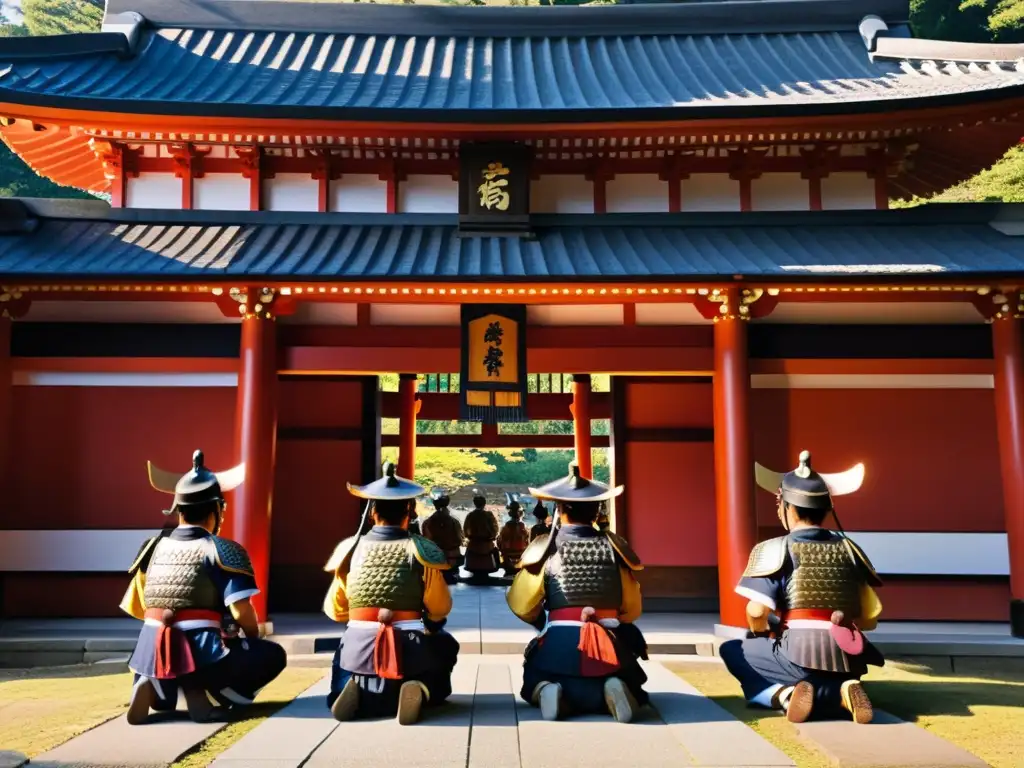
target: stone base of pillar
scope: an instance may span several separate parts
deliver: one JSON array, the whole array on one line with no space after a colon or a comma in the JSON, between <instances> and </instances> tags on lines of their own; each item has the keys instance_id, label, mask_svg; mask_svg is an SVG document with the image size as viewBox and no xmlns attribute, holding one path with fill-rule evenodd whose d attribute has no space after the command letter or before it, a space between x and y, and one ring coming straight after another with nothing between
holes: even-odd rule
<instances>
[{"instance_id":1,"label":"stone base of pillar","mask_svg":"<svg viewBox=\"0 0 1024 768\"><path fill-rule=\"evenodd\" d=\"M270 637L274 632L274 625L272 621L268 620L269 621L257 623L262 637Z\"/></svg>"},{"instance_id":2,"label":"stone base of pillar","mask_svg":"<svg viewBox=\"0 0 1024 768\"><path fill-rule=\"evenodd\" d=\"M1011 634L1015 637L1024 639L1024 600L1011 600L1010 611Z\"/></svg>"},{"instance_id":3,"label":"stone base of pillar","mask_svg":"<svg viewBox=\"0 0 1024 768\"><path fill-rule=\"evenodd\" d=\"M714 625L714 635L727 640L732 639L745 639L747 635L747 629L727 625L717 624Z\"/></svg>"}]
</instances>

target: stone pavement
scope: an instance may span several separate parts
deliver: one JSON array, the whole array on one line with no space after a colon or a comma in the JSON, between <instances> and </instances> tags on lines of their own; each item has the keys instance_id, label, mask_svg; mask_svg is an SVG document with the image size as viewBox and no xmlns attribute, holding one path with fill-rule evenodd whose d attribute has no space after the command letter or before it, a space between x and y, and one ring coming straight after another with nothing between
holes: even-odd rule
<instances>
[{"instance_id":1,"label":"stone pavement","mask_svg":"<svg viewBox=\"0 0 1024 768\"><path fill-rule=\"evenodd\" d=\"M336 723L324 704L329 681L326 677L241 738L214 761L212 768L354 768L378 764L428 768L571 768L598 764L615 768L795 768L792 760L657 661L645 662L652 705L633 723L620 726L604 715L550 723L517 696L522 680L521 660L511 655L475 655L462 656L453 676L453 696L445 706L428 710L419 725L401 728L393 719ZM938 768L984 768L984 763L920 728L879 712L875 725L857 726L849 722L815 723L798 727L798 733L840 768L879 768L892 765ZM223 725L194 725L180 712L177 719L131 729L120 716L33 760L31 766L50 768L134 767L164 768L214 734Z\"/></svg>"}]
</instances>

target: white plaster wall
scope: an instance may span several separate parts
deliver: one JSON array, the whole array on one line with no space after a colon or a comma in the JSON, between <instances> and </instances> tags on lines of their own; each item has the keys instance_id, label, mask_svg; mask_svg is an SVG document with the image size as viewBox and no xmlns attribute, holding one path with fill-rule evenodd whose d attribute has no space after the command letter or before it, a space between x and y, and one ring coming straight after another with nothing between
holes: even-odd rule
<instances>
[{"instance_id":1,"label":"white plaster wall","mask_svg":"<svg viewBox=\"0 0 1024 768\"><path fill-rule=\"evenodd\" d=\"M696 308L693 303L686 302L684 303L637 303L635 307L635 314L636 324L650 326L700 324L711 322L705 319Z\"/></svg>"},{"instance_id":2,"label":"white plaster wall","mask_svg":"<svg viewBox=\"0 0 1024 768\"><path fill-rule=\"evenodd\" d=\"M459 208L458 197L458 183L449 176L435 175L410 175L399 183L398 196L398 211L404 213L458 213Z\"/></svg>"},{"instance_id":3,"label":"white plaster wall","mask_svg":"<svg viewBox=\"0 0 1024 768\"><path fill-rule=\"evenodd\" d=\"M810 193L808 180L801 178L800 173L768 173L751 181L751 207L753 211L785 211L810 209Z\"/></svg>"},{"instance_id":4,"label":"white plaster wall","mask_svg":"<svg viewBox=\"0 0 1024 768\"><path fill-rule=\"evenodd\" d=\"M193 207L198 210L250 210L250 180L240 175L235 174L215 173L193 180Z\"/></svg>"},{"instance_id":5,"label":"white plaster wall","mask_svg":"<svg viewBox=\"0 0 1024 768\"><path fill-rule=\"evenodd\" d=\"M660 179L657 174L621 174L606 182L606 211L612 213L668 212L668 184Z\"/></svg>"},{"instance_id":6,"label":"white plaster wall","mask_svg":"<svg viewBox=\"0 0 1024 768\"><path fill-rule=\"evenodd\" d=\"M182 180L177 178L171 173L140 173L138 177L128 177L127 182L126 198L125 205L129 208L181 209L182 197Z\"/></svg>"},{"instance_id":7,"label":"white plaster wall","mask_svg":"<svg viewBox=\"0 0 1024 768\"><path fill-rule=\"evenodd\" d=\"M263 209L271 211L308 211L317 212L318 206L319 182L306 174L297 174L283 173L263 181Z\"/></svg>"},{"instance_id":8,"label":"white plaster wall","mask_svg":"<svg viewBox=\"0 0 1024 768\"><path fill-rule=\"evenodd\" d=\"M740 211L740 191L739 182L729 178L727 174L716 174L702 173L693 175L682 181L681 211L689 212Z\"/></svg>"},{"instance_id":9,"label":"white plaster wall","mask_svg":"<svg viewBox=\"0 0 1024 768\"><path fill-rule=\"evenodd\" d=\"M531 181L531 212L538 213L592 214L594 210L593 204L594 198L593 183L582 176L564 175L547 175Z\"/></svg>"},{"instance_id":10,"label":"white plaster wall","mask_svg":"<svg viewBox=\"0 0 1024 768\"><path fill-rule=\"evenodd\" d=\"M387 182L372 174L349 174L331 182L329 194L330 211L335 212L387 213Z\"/></svg>"},{"instance_id":11,"label":"white plaster wall","mask_svg":"<svg viewBox=\"0 0 1024 768\"><path fill-rule=\"evenodd\" d=\"M827 210L860 209L875 209L875 180L869 177L866 173L854 172L841 172L831 174L821 180L822 194L822 209Z\"/></svg>"},{"instance_id":12,"label":"white plaster wall","mask_svg":"<svg viewBox=\"0 0 1024 768\"><path fill-rule=\"evenodd\" d=\"M527 307L528 323L538 325L563 325L578 326L601 325L622 325L624 321L622 304L605 305L589 304L579 304L577 305L535 305Z\"/></svg>"},{"instance_id":13,"label":"white plaster wall","mask_svg":"<svg viewBox=\"0 0 1024 768\"><path fill-rule=\"evenodd\" d=\"M370 321L372 325L393 326L411 326L415 325L430 326L459 326L461 315L461 308L457 305L403 304L395 304L371 304L370 311Z\"/></svg>"}]
</instances>

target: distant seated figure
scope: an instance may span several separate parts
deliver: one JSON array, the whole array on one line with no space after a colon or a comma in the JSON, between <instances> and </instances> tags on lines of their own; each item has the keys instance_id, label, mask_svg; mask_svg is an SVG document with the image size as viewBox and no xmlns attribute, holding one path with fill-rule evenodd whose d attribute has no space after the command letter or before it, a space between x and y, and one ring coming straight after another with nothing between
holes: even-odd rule
<instances>
[{"instance_id":1,"label":"distant seated figure","mask_svg":"<svg viewBox=\"0 0 1024 768\"><path fill-rule=\"evenodd\" d=\"M424 520L422 528L423 535L432 541L442 550L450 567L444 574L446 581L450 584L458 582L458 570L464 560L461 551L464 539L462 527L458 519L452 516L449 508L450 498L447 492L441 489L434 489L431 494L435 510L433 514Z\"/></svg>"},{"instance_id":2,"label":"distant seated figure","mask_svg":"<svg viewBox=\"0 0 1024 768\"><path fill-rule=\"evenodd\" d=\"M522 555L529 543L529 534L525 525L522 521L523 513L518 496L506 492L507 503L506 508L510 517L509 521L504 524L498 537L497 545L501 555L502 565L506 575L512 575L518 568L519 562Z\"/></svg>"},{"instance_id":3,"label":"distant seated figure","mask_svg":"<svg viewBox=\"0 0 1024 768\"><path fill-rule=\"evenodd\" d=\"M530 540L531 542L540 536L550 533L552 523L552 519L543 501L538 500L532 513L534 518L539 521L530 528Z\"/></svg>"},{"instance_id":4,"label":"distant seated figure","mask_svg":"<svg viewBox=\"0 0 1024 768\"><path fill-rule=\"evenodd\" d=\"M324 602L324 612L335 621L348 623L334 658L327 704L336 720L347 721L363 717L396 717L401 725L418 722L422 707L441 704L451 695L451 678L460 644L443 629L453 604L443 574L449 567L444 553L431 540L408 533L411 502L423 493L423 487L395 475L395 465L387 463L382 478L364 486L347 485L351 494L373 503L366 508L374 523L369 532L341 541L324 569L335 575Z\"/></svg>"},{"instance_id":5,"label":"distant seated figure","mask_svg":"<svg viewBox=\"0 0 1024 768\"><path fill-rule=\"evenodd\" d=\"M841 717L846 710L856 723L870 723L874 709L860 681L868 665L883 666L884 658L862 632L875 629L882 607L874 588L882 583L864 552L847 536L821 527L830 512L834 512L832 497L857 491L864 478L863 464L838 474L819 474L812 469L810 452L801 452L797 469L784 475L755 464L756 482L762 488L777 494L779 519L789 534L757 544L735 592L748 599L747 618L753 637L725 642L719 654L740 685L748 703L786 711L790 722Z\"/></svg>"},{"instance_id":6,"label":"distant seated figure","mask_svg":"<svg viewBox=\"0 0 1024 768\"><path fill-rule=\"evenodd\" d=\"M608 511L606 502L602 502L596 522L598 530L602 531L606 531L610 530L610 517Z\"/></svg>"},{"instance_id":7,"label":"distant seated figure","mask_svg":"<svg viewBox=\"0 0 1024 768\"><path fill-rule=\"evenodd\" d=\"M557 501L559 520L551 534L538 537L528 546L506 598L512 613L541 632L526 648L521 698L540 709L544 720L557 720L567 715L610 713L618 722L629 722L649 698L642 687L647 678L637 659L646 657L646 645L639 629L633 623L642 613L641 589L635 575L643 566L626 541L613 533L598 531L594 526L600 502L624 491L622 486L614 489L580 475L578 466L572 464L568 477L529 491L536 498Z\"/></svg>"},{"instance_id":8,"label":"distant seated figure","mask_svg":"<svg viewBox=\"0 0 1024 768\"><path fill-rule=\"evenodd\" d=\"M210 696L224 709L250 706L258 691L275 679L287 665L286 653L280 645L260 638L259 619L249 599L260 592L248 554L240 544L217 535L223 522L226 505L222 492L234 489L244 479L244 465L219 474L205 469L203 451L194 452L192 470L181 477L148 464L151 485L157 490L174 495L174 503L165 515L177 514L177 527L145 542L129 571L132 581L120 606L128 614L145 622L128 666L136 674L126 720L133 726L147 721L150 711L172 711L176 708L179 688L184 692L189 716L197 722L207 721L215 713ZM223 634L222 625L227 617L243 631L244 639Z\"/></svg>"},{"instance_id":9,"label":"distant seated figure","mask_svg":"<svg viewBox=\"0 0 1024 768\"><path fill-rule=\"evenodd\" d=\"M464 533L467 540L465 565L465 569L477 577L490 575L500 569L499 551L495 542L499 533L498 521L492 513L486 509L486 498L479 490L474 489L473 510L469 512L464 521Z\"/></svg>"}]
</instances>

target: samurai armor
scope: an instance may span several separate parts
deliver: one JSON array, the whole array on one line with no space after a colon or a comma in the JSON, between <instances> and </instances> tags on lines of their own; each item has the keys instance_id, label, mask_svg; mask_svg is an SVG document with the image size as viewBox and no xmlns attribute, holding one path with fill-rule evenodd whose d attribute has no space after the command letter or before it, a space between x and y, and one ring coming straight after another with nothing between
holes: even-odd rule
<instances>
[{"instance_id":1,"label":"samurai armor","mask_svg":"<svg viewBox=\"0 0 1024 768\"><path fill-rule=\"evenodd\" d=\"M420 611L423 604L423 578L422 567L411 553L407 538L390 541L361 541L354 553L347 588L350 609L367 608L385 608L395 611Z\"/></svg>"},{"instance_id":2,"label":"samurai armor","mask_svg":"<svg viewBox=\"0 0 1024 768\"><path fill-rule=\"evenodd\" d=\"M622 599L621 579L614 549L605 536L572 540L560 544L548 560L545 571L545 591L549 611L570 607L592 607L598 609L618 609Z\"/></svg>"},{"instance_id":3,"label":"samurai armor","mask_svg":"<svg viewBox=\"0 0 1024 768\"><path fill-rule=\"evenodd\" d=\"M221 611L223 607L222 600L214 583L207 574L205 566L209 550L209 539L180 540L163 537L154 547L147 570L144 594L146 608L160 608L176 610L199 608Z\"/></svg>"}]
</instances>

